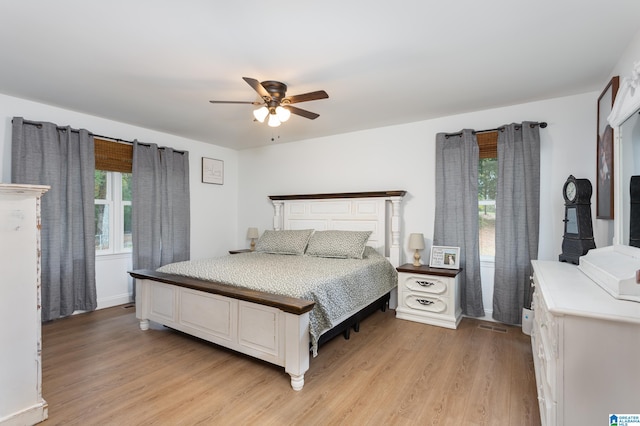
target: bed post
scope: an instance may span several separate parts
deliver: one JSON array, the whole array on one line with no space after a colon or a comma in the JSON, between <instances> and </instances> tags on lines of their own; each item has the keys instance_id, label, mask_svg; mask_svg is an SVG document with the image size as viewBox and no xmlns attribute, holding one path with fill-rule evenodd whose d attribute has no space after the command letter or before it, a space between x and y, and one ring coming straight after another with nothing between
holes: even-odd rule
<instances>
[{"instance_id":1,"label":"bed post","mask_svg":"<svg viewBox=\"0 0 640 426\"><path fill-rule=\"evenodd\" d=\"M149 316L150 302L149 294L150 290L149 285L146 280L135 278L133 283L136 287L136 298L135 302L136 312L136 316L139 321L139 326L141 330L145 331L150 328Z\"/></svg>"},{"instance_id":2,"label":"bed post","mask_svg":"<svg viewBox=\"0 0 640 426\"><path fill-rule=\"evenodd\" d=\"M400 266L402 262L402 252L400 242L401 237L400 208L402 197L390 197L392 209L391 220L391 242L389 252L390 262L396 267Z\"/></svg>"},{"instance_id":3,"label":"bed post","mask_svg":"<svg viewBox=\"0 0 640 426\"><path fill-rule=\"evenodd\" d=\"M402 263L402 252L400 243L401 239L401 225L400 208L403 196L394 196L389 198L391 205L391 216L390 221L391 239L391 243L389 247L389 259L393 266L398 268ZM395 309L398 305L398 295L397 288L390 292L389 309Z\"/></svg>"},{"instance_id":4,"label":"bed post","mask_svg":"<svg viewBox=\"0 0 640 426\"><path fill-rule=\"evenodd\" d=\"M307 312L299 315L289 314L285 314L285 334L286 338L285 347L285 371L291 376L291 385L294 390L298 391L302 390L304 383L304 374L309 368L309 361L310 355L309 344L310 340L309 329L309 313Z\"/></svg>"},{"instance_id":5,"label":"bed post","mask_svg":"<svg viewBox=\"0 0 640 426\"><path fill-rule=\"evenodd\" d=\"M282 213L283 201L277 200L273 200L272 202L274 206L275 210L273 221L273 226L274 230L281 230L282 228Z\"/></svg>"}]
</instances>

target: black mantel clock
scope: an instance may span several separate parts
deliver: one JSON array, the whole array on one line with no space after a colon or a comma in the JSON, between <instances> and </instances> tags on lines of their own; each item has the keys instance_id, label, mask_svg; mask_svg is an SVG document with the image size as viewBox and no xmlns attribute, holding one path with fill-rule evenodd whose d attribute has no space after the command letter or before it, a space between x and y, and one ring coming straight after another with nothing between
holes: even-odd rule
<instances>
[{"instance_id":1,"label":"black mantel clock","mask_svg":"<svg viewBox=\"0 0 640 426\"><path fill-rule=\"evenodd\" d=\"M595 244L593 234L591 210L591 205L592 185L588 179L577 179L571 174L563 186L563 195L565 202L565 207L564 232L562 244L562 252L559 256L559 261L579 264L579 257L586 254L589 250L595 248Z\"/></svg>"}]
</instances>

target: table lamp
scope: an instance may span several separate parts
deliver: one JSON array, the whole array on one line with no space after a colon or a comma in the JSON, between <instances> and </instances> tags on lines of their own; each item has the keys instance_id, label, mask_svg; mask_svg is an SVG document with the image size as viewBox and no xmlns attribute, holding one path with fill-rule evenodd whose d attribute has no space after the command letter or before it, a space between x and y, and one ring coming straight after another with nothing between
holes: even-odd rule
<instances>
[{"instance_id":1,"label":"table lamp","mask_svg":"<svg viewBox=\"0 0 640 426\"><path fill-rule=\"evenodd\" d=\"M409 249L415 250L414 257L413 266L421 266L421 261L420 263L421 256L419 251L425 248L424 237L422 233L412 233L409 237Z\"/></svg>"},{"instance_id":2,"label":"table lamp","mask_svg":"<svg viewBox=\"0 0 640 426\"><path fill-rule=\"evenodd\" d=\"M248 227L247 238L251 239L250 247L251 251L255 251L255 240L260 237L259 236L258 229L255 227L250 227L249 229Z\"/></svg>"}]
</instances>

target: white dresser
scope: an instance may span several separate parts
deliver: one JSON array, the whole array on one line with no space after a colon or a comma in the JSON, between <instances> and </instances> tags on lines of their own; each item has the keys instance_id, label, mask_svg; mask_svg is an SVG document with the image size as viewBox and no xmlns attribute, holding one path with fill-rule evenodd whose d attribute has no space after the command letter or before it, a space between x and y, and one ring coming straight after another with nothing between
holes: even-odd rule
<instances>
[{"instance_id":1,"label":"white dresser","mask_svg":"<svg viewBox=\"0 0 640 426\"><path fill-rule=\"evenodd\" d=\"M437 268L431 268L425 265L417 267L411 264L406 264L397 268L398 274L398 305L396 309L396 318L408 320L455 329L458 325L462 317L460 302L460 294L458 274L460 270L456 270Z\"/></svg>"},{"instance_id":2,"label":"white dresser","mask_svg":"<svg viewBox=\"0 0 640 426\"><path fill-rule=\"evenodd\" d=\"M45 186L0 184L0 425L28 425L37 423L46 419L48 415L47 404L41 395L41 324L40 301L40 198L50 187Z\"/></svg>"},{"instance_id":3,"label":"white dresser","mask_svg":"<svg viewBox=\"0 0 640 426\"><path fill-rule=\"evenodd\" d=\"M598 425L609 424L609 414L640 414L640 303L615 299L588 277L575 265L553 261L541 261L533 260L535 290L533 298L534 322L531 339L542 425Z\"/></svg>"}]
</instances>

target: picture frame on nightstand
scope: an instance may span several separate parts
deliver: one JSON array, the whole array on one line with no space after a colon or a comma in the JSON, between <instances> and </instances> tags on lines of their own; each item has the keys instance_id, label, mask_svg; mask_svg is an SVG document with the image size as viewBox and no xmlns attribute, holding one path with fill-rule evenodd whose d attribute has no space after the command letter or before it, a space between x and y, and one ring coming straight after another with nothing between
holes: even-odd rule
<instances>
[{"instance_id":1,"label":"picture frame on nightstand","mask_svg":"<svg viewBox=\"0 0 640 426\"><path fill-rule=\"evenodd\" d=\"M433 268L459 269L460 257L460 247L442 246L432 246L431 250L429 266Z\"/></svg>"}]
</instances>

